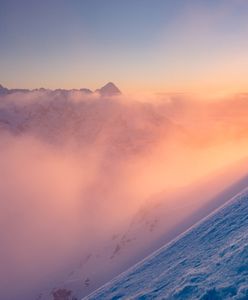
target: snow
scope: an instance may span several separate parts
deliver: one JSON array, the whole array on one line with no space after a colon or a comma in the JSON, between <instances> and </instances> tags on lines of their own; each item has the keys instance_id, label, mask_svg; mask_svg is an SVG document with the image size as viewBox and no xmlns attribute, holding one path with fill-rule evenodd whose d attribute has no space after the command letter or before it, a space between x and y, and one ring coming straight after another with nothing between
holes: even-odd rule
<instances>
[{"instance_id":1,"label":"snow","mask_svg":"<svg viewBox=\"0 0 248 300\"><path fill-rule=\"evenodd\" d=\"M246 189L210 215L192 227L173 241L161 248L150 256L116 278L90 295L84 298L85 300L110 299L200 299L204 300L211 299L248 299L248 190Z\"/></svg>"}]
</instances>

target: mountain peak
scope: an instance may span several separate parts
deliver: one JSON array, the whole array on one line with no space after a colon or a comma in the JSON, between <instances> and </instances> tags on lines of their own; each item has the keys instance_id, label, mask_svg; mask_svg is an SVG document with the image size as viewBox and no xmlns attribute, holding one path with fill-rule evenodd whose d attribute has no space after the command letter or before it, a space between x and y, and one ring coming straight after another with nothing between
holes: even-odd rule
<instances>
[{"instance_id":1,"label":"mountain peak","mask_svg":"<svg viewBox=\"0 0 248 300\"><path fill-rule=\"evenodd\" d=\"M8 91L9 90L0 84L0 95L6 94Z\"/></svg>"},{"instance_id":2,"label":"mountain peak","mask_svg":"<svg viewBox=\"0 0 248 300\"><path fill-rule=\"evenodd\" d=\"M96 90L96 92L100 93L101 96L111 96L120 95L121 93L121 92L117 86L113 83L112 82L108 82L108 83L99 89Z\"/></svg>"}]
</instances>

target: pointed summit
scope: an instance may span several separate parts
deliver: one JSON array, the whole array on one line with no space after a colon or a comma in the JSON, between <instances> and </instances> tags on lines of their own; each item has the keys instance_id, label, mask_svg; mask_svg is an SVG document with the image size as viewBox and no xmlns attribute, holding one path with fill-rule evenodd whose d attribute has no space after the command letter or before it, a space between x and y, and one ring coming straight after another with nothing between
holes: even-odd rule
<instances>
[{"instance_id":1,"label":"pointed summit","mask_svg":"<svg viewBox=\"0 0 248 300\"><path fill-rule=\"evenodd\" d=\"M120 95L121 93L121 91L117 88L115 84L111 82L108 83L101 88L96 90L96 92L97 92L102 96L113 96Z\"/></svg>"},{"instance_id":2,"label":"pointed summit","mask_svg":"<svg viewBox=\"0 0 248 300\"><path fill-rule=\"evenodd\" d=\"M8 89L4 87L0 84L0 95L7 94L8 93Z\"/></svg>"}]
</instances>

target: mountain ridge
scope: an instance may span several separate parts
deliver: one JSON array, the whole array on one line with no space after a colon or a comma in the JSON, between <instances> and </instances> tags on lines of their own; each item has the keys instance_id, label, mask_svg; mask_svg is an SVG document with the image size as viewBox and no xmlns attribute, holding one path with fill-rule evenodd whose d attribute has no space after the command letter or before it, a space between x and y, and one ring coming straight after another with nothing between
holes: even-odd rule
<instances>
[{"instance_id":1,"label":"mountain ridge","mask_svg":"<svg viewBox=\"0 0 248 300\"><path fill-rule=\"evenodd\" d=\"M11 89L7 88L0 84L0 95L6 95L16 93L26 93L38 91L38 92L59 93L63 94L67 94L74 91L81 92L88 95L93 94L97 94L103 97L110 96L108 97L120 95L122 94L119 88L112 82L109 82L100 88L93 91L92 90L88 88L70 89L57 88L57 89L38 88L32 89L17 88Z\"/></svg>"}]
</instances>

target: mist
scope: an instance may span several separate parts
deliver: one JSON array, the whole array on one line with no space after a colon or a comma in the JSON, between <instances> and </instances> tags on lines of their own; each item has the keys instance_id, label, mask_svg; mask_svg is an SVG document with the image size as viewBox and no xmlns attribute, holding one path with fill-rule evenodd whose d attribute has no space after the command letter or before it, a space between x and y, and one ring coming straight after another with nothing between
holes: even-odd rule
<instances>
[{"instance_id":1,"label":"mist","mask_svg":"<svg viewBox=\"0 0 248 300\"><path fill-rule=\"evenodd\" d=\"M192 214L217 193L246 174L246 169L240 161L247 157L248 143L246 138L248 131L248 122L246 117L248 112L248 95L235 95L202 101L203 96L192 97L188 95L161 95L144 100L141 96L102 97L95 95L86 95L78 90L67 93L46 91L33 91L26 93L14 93L0 97L0 193L1 197L0 212L1 271L0 276L1 295L6 300L24 299L29 300L36 298L45 291L51 296L51 290L55 287L64 287L67 274L83 260L94 252L110 257L113 249L107 244L116 235L120 235L128 229L140 211L149 210L154 198L165 206L163 212L170 215L160 232L174 232L177 225ZM90 274L96 278L91 287L85 286L78 293L83 296L104 282L108 278L128 267L127 261L134 261L151 246L147 237L137 230L137 245L130 249L104 271L106 264L99 259L84 267L83 272L77 279L83 283L87 278L84 274ZM217 174L221 174L212 189L206 189L209 179ZM230 172L223 173L229 166L233 166Z\"/></svg>"}]
</instances>

